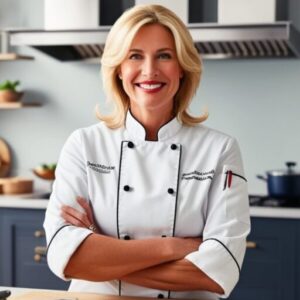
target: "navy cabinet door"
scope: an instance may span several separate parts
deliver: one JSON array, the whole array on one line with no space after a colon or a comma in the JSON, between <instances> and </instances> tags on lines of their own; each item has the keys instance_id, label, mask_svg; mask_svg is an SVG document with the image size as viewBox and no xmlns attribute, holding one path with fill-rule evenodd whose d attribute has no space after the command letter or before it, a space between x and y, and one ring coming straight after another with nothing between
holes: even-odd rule
<instances>
[{"instance_id":1,"label":"navy cabinet door","mask_svg":"<svg viewBox=\"0 0 300 300\"><path fill-rule=\"evenodd\" d=\"M55 276L48 267L45 256L36 253L36 247L46 247L45 236L36 236L36 231L43 232L42 226L45 212L44 210L12 209L1 210L1 234L2 262L3 266L2 279L1 285L33 288L54 289L67 289L68 284Z\"/></svg>"},{"instance_id":2,"label":"navy cabinet door","mask_svg":"<svg viewBox=\"0 0 300 300\"><path fill-rule=\"evenodd\" d=\"M239 283L236 287L229 299L234 300L270 300L295 299L295 290L296 282L295 275L296 269L295 265L296 253L296 221L292 220L284 219L256 218L252 218L252 228L251 233L247 240L252 242L252 248L247 249Z\"/></svg>"}]
</instances>

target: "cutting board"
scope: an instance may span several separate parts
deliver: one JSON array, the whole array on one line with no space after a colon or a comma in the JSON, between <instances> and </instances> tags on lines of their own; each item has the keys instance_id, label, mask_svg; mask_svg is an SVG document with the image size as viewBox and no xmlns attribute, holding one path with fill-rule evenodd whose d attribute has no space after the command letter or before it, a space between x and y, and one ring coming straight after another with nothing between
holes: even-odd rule
<instances>
[{"instance_id":1,"label":"cutting board","mask_svg":"<svg viewBox=\"0 0 300 300\"><path fill-rule=\"evenodd\" d=\"M124 300L148 300L151 298L133 297L124 296L102 295L90 293L78 293L59 291L34 291L32 292L28 292L17 296L13 296L8 298L10 300Z\"/></svg>"}]
</instances>

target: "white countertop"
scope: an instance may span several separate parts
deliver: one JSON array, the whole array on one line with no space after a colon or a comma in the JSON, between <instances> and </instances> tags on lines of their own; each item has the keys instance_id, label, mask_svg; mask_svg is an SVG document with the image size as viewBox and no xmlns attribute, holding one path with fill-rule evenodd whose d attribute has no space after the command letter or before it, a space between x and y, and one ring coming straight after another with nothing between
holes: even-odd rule
<instances>
[{"instance_id":1,"label":"white countertop","mask_svg":"<svg viewBox=\"0 0 300 300\"><path fill-rule=\"evenodd\" d=\"M20 198L20 196L8 196L0 195L0 207L11 208L34 209L47 209L48 199L42 199L38 198L38 194L31 196L29 195L25 196L28 198ZM300 219L300 208L271 207L257 207L253 206L249 208L251 217L257 217L278 218Z\"/></svg>"}]
</instances>

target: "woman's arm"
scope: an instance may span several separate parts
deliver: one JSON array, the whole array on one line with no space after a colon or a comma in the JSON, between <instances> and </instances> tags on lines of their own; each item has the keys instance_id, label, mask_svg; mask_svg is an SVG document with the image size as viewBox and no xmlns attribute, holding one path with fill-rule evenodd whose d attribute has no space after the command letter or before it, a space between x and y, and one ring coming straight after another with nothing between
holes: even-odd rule
<instances>
[{"instance_id":1,"label":"woman's arm","mask_svg":"<svg viewBox=\"0 0 300 300\"><path fill-rule=\"evenodd\" d=\"M100 229L96 228L97 234L89 235L74 253L65 269L65 273L66 277L79 278L94 281L101 281L117 279L127 274L163 263L183 258L187 254L198 249L201 240L193 238L159 238L143 240L121 240L103 235ZM77 197L78 204L83 208L83 212L77 210L69 206L62 206L61 216L70 224L80 227L88 227L92 224L95 224L92 209L88 203L84 198Z\"/></svg>"},{"instance_id":2,"label":"woman's arm","mask_svg":"<svg viewBox=\"0 0 300 300\"><path fill-rule=\"evenodd\" d=\"M224 293L223 289L214 281L198 268L188 261L184 259L181 259L176 261L170 262L149 268L126 275L121 280L134 284L150 288L164 290L180 291L203 290L214 292L220 294Z\"/></svg>"},{"instance_id":3,"label":"woman's arm","mask_svg":"<svg viewBox=\"0 0 300 300\"><path fill-rule=\"evenodd\" d=\"M77 249L69 261L64 271L65 277L78 278L91 281L104 281L118 279L128 274L133 273L160 264L183 258L189 253L197 250L200 243L200 239L188 238L161 238L142 240L121 240L99 234L90 234Z\"/></svg>"}]
</instances>

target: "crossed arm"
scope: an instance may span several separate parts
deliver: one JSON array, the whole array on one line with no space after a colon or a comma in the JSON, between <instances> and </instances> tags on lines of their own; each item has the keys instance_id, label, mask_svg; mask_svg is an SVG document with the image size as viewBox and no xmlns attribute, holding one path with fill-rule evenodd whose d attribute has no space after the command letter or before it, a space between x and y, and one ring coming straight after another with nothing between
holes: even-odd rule
<instances>
[{"instance_id":1,"label":"crossed arm","mask_svg":"<svg viewBox=\"0 0 300 300\"><path fill-rule=\"evenodd\" d=\"M204 290L222 294L224 293L223 289L203 272L188 261L184 259L187 254L197 250L201 242L201 239L189 238L180 238L172 237L141 240L121 240L103 235L99 228L97 232L88 236L78 248L69 261L65 269L65 276L72 278L78 278L93 281L104 281L118 279L134 284L155 289L179 291L198 290ZM92 211L87 202L83 198L78 198L78 203L84 208L84 214L67 205L62 208L62 217L69 223L76 226L87 227L94 222Z\"/></svg>"}]
</instances>

